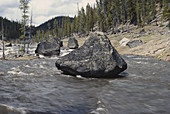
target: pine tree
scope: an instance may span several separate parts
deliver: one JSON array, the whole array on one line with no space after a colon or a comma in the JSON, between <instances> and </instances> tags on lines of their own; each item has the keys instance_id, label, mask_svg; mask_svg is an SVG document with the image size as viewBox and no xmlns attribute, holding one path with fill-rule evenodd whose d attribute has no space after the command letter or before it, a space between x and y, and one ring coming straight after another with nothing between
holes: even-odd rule
<instances>
[{"instance_id":1,"label":"pine tree","mask_svg":"<svg viewBox=\"0 0 170 114\"><path fill-rule=\"evenodd\" d=\"M89 3L88 3L86 7L86 28L87 32L89 32L91 27L90 28L91 22L90 23L91 20L91 9Z\"/></svg>"},{"instance_id":2,"label":"pine tree","mask_svg":"<svg viewBox=\"0 0 170 114\"><path fill-rule=\"evenodd\" d=\"M95 23L96 24L98 19L97 18L97 9L95 5L93 7L93 15L92 13L93 19L93 28Z\"/></svg>"},{"instance_id":3,"label":"pine tree","mask_svg":"<svg viewBox=\"0 0 170 114\"><path fill-rule=\"evenodd\" d=\"M151 17L152 21L156 16L156 12L157 14L156 9L156 0L151 0L151 15L152 19Z\"/></svg>"},{"instance_id":4,"label":"pine tree","mask_svg":"<svg viewBox=\"0 0 170 114\"><path fill-rule=\"evenodd\" d=\"M44 30L41 31L41 35L40 38L41 36L41 41L45 41L44 34Z\"/></svg>"},{"instance_id":5,"label":"pine tree","mask_svg":"<svg viewBox=\"0 0 170 114\"><path fill-rule=\"evenodd\" d=\"M53 23L53 34L54 36L58 36L58 21L55 19Z\"/></svg>"},{"instance_id":6,"label":"pine tree","mask_svg":"<svg viewBox=\"0 0 170 114\"><path fill-rule=\"evenodd\" d=\"M164 7L163 6L163 0L159 0L160 8Z\"/></svg>"},{"instance_id":7,"label":"pine tree","mask_svg":"<svg viewBox=\"0 0 170 114\"><path fill-rule=\"evenodd\" d=\"M70 17L68 17L70 16L66 17L66 34L68 38L71 34L71 28Z\"/></svg>"},{"instance_id":8,"label":"pine tree","mask_svg":"<svg viewBox=\"0 0 170 114\"><path fill-rule=\"evenodd\" d=\"M37 31L36 32L36 42L40 42L41 41L40 38L41 31L39 30Z\"/></svg>"},{"instance_id":9,"label":"pine tree","mask_svg":"<svg viewBox=\"0 0 170 114\"><path fill-rule=\"evenodd\" d=\"M22 26L21 31L23 32L23 36L22 34L24 41L24 48L23 52L25 53L25 41L26 37L25 39L26 35L25 37L26 33L26 27L27 21L29 17L27 13L28 13L29 5L28 7L29 1L30 0L20 0L20 3L19 8L22 12Z\"/></svg>"},{"instance_id":10,"label":"pine tree","mask_svg":"<svg viewBox=\"0 0 170 114\"><path fill-rule=\"evenodd\" d=\"M85 11L83 7L81 8L81 12L79 13L80 17L79 26L79 30L81 34L85 34L86 32L86 27L85 29L86 24L85 17L86 19L85 15Z\"/></svg>"},{"instance_id":11,"label":"pine tree","mask_svg":"<svg viewBox=\"0 0 170 114\"><path fill-rule=\"evenodd\" d=\"M134 9L136 9L135 5L136 7L135 3L136 5L136 0L127 0L127 19L130 20L131 23L136 23L136 10Z\"/></svg>"},{"instance_id":12,"label":"pine tree","mask_svg":"<svg viewBox=\"0 0 170 114\"><path fill-rule=\"evenodd\" d=\"M79 29L78 22L78 18L75 14L73 24L73 31L74 33L78 33L78 27Z\"/></svg>"},{"instance_id":13,"label":"pine tree","mask_svg":"<svg viewBox=\"0 0 170 114\"><path fill-rule=\"evenodd\" d=\"M49 35L51 35L51 25L48 21L47 27L48 26L47 34L49 38Z\"/></svg>"},{"instance_id":14,"label":"pine tree","mask_svg":"<svg viewBox=\"0 0 170 114\"><path fill-rule=\"evenodd\" d=\"M102 9L102 0L98 1L99 0L95 1L97 2L97 18L98 26L100 31L103 31L103 22Z\"/></svg>"},{"instance_id":15,"label":"pine tree","mask_svg":"<svg viewBox=\"0 0 170 114\"><path fill-rule=\"evenodd\" d=\"M140 13L140 9L139 0L136 0L136 9L137 21L137 25L140 26L141 24Z\"/></svg>"},{"instance_id":16,"label":"pine tree","mask_svg":"<svg viewBox=\"0 0 170 114\"><path fill-rule=\"evenodd\" d=\"M170 16L170 7L168 5L170 4L168 0L163 0L163 17L165 18L169 18Z\"/></svg>"},{"instance_id":17,"label":"pine tree","mask_svg":"<svg viewBox=\"0 0 170 114\"><path fill-rule=\"evenodd\" d=\"M95 20L94 15L95 17L95 12L93 8L91 6L90 8L90 21L89 19L90 23L90 30L93 31Z\"/></svg>"},{"instance_id":18,"label":"pine tree","mask_svg":"<svg viewBox=\"0 0 170 114\"><path fill-rule=\"evenodd\" d=\"M108 18L108 25L106 25L110 28L112 24L112 20L111 13L109 13Z\"/></svg>"}]
</instances>

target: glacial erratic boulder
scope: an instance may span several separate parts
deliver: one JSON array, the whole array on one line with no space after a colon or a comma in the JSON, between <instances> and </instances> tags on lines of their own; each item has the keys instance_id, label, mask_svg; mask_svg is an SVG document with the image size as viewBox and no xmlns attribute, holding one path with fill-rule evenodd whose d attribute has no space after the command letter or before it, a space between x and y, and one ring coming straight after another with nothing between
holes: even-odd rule
<instances>
[{"instance_id":1,"label":"glacial erratic boulder","mask_svg":"<svg viewBox=\"0 0 170 114\"><path fill-rule=\"evenodd\" d=\"M139 46L143 44L142 40L132 40L134 41L130 41L127 43L127 47L128 45L131 49L132 48Z\"/></svg>"},{"instance_id":2,"label":"glacial erratic boulder","mask_svg":"<svg viewBox=\"0 0 170 114\"><path fill-rule=\"evenodd\" d=\"M63 73L75 76L78 75L80 75L84 77L95 78L108 78L117 77L117 75L127 69L127 64L123 59L118 53L113 46L112 46L110 41L104 33L100 32L90 33L90 37L80 48L76 49L68 54L64 56L59 58L56 62L56 66L58 69L63 71Z\"/></svg>"},{"instance_id":3,"label":"glacial erratic boulder","mask_svg":"<svg viewBox=\"0 0 170 114\"><path fill-rule=\"evenodd\" d=\"M52 37L52 36L45 42L40 42L37 47L35 51L36 54L40 54L45 56L49 56L58 55L60 54L60 48L61 44L60 40L56 40L56 37Z\"/></svg>"},{"instance_id":4,"label":"glacial erratic boulder","mask_svg":"<svg viewBox=\"0 0 170 114\"><path fill-rule=\"evenodd\" d=\"M71 49L75 49L79 47L78 42L75 38L69 38L68 43L68 48Z\"/></svg>"}]
</instances>

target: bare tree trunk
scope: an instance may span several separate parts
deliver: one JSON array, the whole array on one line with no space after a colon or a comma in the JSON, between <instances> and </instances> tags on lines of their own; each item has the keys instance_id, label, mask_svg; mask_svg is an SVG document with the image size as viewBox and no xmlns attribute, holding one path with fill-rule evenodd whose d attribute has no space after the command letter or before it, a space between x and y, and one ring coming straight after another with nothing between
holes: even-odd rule
<instances>
[{"instance_id":1,"label":"bare tree trunk","mask_svg":"<svg viewBox=\"0 0 170 114\"><path fill-rule=\"evenodd\" d=\"M29 46L31 38L31 34L30 36L31 33L29 31L29 39L27 49L27 54L29 54Z\"/></svg>"},{"instance_id":2,"label":"bare tree trunk","mask_svg":"<svg viewBox=\"0 0 170 114\"><path fill-rule=\"evenodd\" d=\"M3 22L3 18L2 21L2 37L3 49L3 58L1 59L5 60L5 50L4 37L4 31Z\"/></svg>"},{"instance_id":3,"label":"bare tree trunk","mask_svg":"<svg viewBox=\"0 0 170 114\"><path fill-rule=\"evenodd\" d=\"M4 39L3 42L3 60L5 60L5 50Z\"/></svg>"},{"instance_id":4,"label":"bare tree trunk","mask_svg":"<svg viewBox=\"0 0 170 114\"><path fill-rule=\"evenodd\" d=\"M26 36L25 38L26 34L26 21L27 21L25 17L24 20L24 50L23 50L25 54L25 49L26 45L25 47L26 43L25 45ZM24 12L23 10L24 15L26 15L26 11L24 7Z\"/></svg>"},{"instance_id":5,"label":"bare tree trunk","mask_svg":"<svg viewBox=\"0 0 170 114\"><path fill-rule=\"evenodd\" d=\"M32 35L32 28L31 30L32 24L32 10L31 12L30 25L29 38L27 49L27 54L29 54L29 46L31 41Z\"/></svg>"},{"instance_id":6,"label":"bare tree trunk","mask_svg":"<svg viewBox=\"0 0 170 114\"><path fill-rule=\"evenodd\" d=\"M24 48L23 52L25 53L25 29L24 32ZM25 28L25 27L24 26L24 28Z\"/></svg>"}]
</instances>

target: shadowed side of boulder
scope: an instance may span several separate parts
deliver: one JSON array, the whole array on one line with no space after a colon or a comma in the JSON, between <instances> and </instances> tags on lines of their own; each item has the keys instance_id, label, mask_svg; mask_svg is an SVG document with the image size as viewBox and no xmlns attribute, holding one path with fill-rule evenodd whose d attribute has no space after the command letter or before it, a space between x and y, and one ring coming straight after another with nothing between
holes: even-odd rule
<instances>
[{"instance_id":1,"label":"shadowed side of boulder","mask_svg":"<svg viewBox=\"0 0 170 114\"><path fill-rule=\"evenodd\" d=\"M139 46L143 44L142 40L132 40L134 41L130 41L127 43L127 47L128 45L131 49L132 48Z\"/></svg>"},{"instance_id":2,"label":"shadowed side of boulder","mask_svg":"<svg viewBox=\"0 0 170 114\"><path fill-rule=\"evenodd\" d=\"M100 33L96 32L90 34L90 38L79 48L73 51L67 55L60 58L56 61L56 67L64 72L64 73L72 75L80 75L84 77L97 78L106 78L117 77L117 75L127 69L127 65L125 61L122 58L111 44L110 41L104 33Z\"/></svg>"},{"instance_id":3,"label":"shadowed side of boulder","mask_svg":"<svg viewBox=\"0 0 170 114\"><path fill-rule=\"evenodd\" d=\"M79 47L78 42L75 38L69 38L68 43L68 48L71 49L75 49Z\"/></svg>"}]
</instances>

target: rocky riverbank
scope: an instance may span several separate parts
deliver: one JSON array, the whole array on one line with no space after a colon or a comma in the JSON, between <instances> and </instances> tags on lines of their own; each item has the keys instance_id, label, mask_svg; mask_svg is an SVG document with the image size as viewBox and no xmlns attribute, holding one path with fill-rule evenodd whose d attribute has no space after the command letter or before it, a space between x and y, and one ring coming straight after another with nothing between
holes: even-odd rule
<instances>
[{"instance_id":1,"label":"rocky riverbank","mask_svg":"<svg viewBox=\"0 0 170 114\"><path fill-rule=\"evenodd\" d=\"M147 56L151 56L157 59L166 61L170 61L170 31L168 27L161 27L155 26L151 25L153 26L146 26L142 31L141 33L141 28L137 28L132 30L129 32L122 32L114 34L112 34L106 33L112 44L120 54L125 55L132 55ZM22 48L22 44L12 44L12 46L8 46L5 49L6 59L11 60L28 60L37 58L39 57L35 56L35 50L37 46L37 44L30 45L29 54L22 56L22 54L20 50ZM80 38L79 36L75 36L75 37L78 42L79 47L81 47L84 43L89 37L89 36ZM68 47L68 42L69 38L61 40L63 41L63 48ZM131 47L130 47L126 44L129 42L134 42L132 41L137 42L135 41L139 42L135 44ZM0 44L0 56L2 59L2 41ZM62 52L61 53L65 55L64 52L67 50L65 50ZM6 43L7 46L9 43Z\"/></svg>"},{"instance_id":2,"label":"rocky riverbank","mask_svg":"<svg viewBox=\"0 0 170 114\"><path fill-rule=\"evenodd\" d=\"M117 50L120 54L125 55L132 55L147 56L151 56L157 59L165 61L170 61L170 31L168 27L149 26L147 26L143 29L145 30L141 32L141 28L137 28L133 30L130 31L132 32L122 32L115 34L110 34L112 35L107 34L107 35L110 40L112 44ZM140 45L130 48L126 43L127 43L135 40L142 41L142 43L139 43ZM77 36L75 36L78 42L79 46L82 46L84 42L89 38L87 37L80 38ZM63 45L66 46L67 46L68 39L64 39L63 41ZM121 42L122 39L126 39L125 44L122 45Z\"/></svg>"},{"instance_id":3,"label":"rocky riverbank","mask_svg":"<svg viewBox=\"0 0 170 114\"><path fill-rule=\"evenodd\" d=\"M145 26L145 31L144 33L140 33L140 29L135 30L133 34L136 34L133 36L130 35L132 34L126 33L122 34L120 38L117 37L119 36L111 36L110 38L112 42L113 46L114 44L116 48L120 54L132 55L147 56L151 56L157 59L166 61L170 61L170 30L167 28L160 27L154 26L147 26L146 28ZM139 40L143 42L143 44L140 44L140 45L133 48L131 48L127 45L123 46L120 45L120 41L124 38L126 38L130 40L130 41Z\"/></svg>"}]
</instances>

